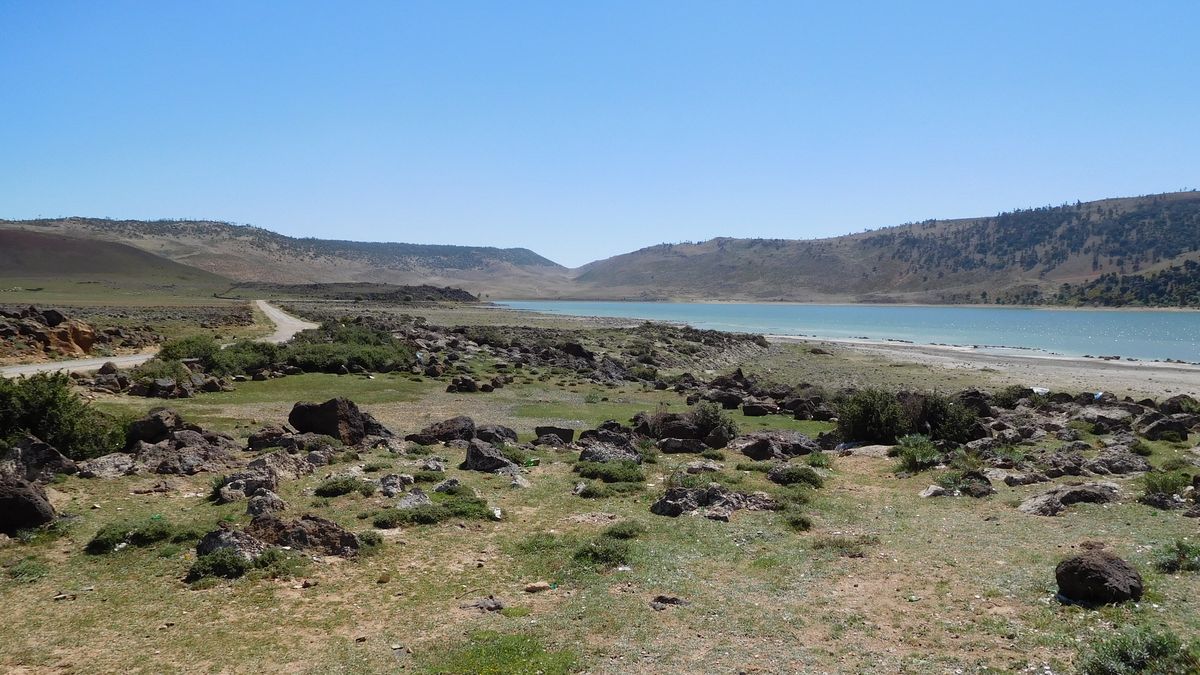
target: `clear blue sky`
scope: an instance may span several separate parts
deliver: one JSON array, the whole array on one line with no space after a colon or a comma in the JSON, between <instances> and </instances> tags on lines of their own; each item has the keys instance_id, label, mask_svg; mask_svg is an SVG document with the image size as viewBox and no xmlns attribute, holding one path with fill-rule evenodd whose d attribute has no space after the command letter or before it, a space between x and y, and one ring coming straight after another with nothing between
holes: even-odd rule
<instances>
[{"instance_id":1,"label":"clear blue sky","mask_svg":"<svg viewBox=\"0 0 1200 675\"><path fill-rule=\"evenodd\" d=\"M528 247L570 266L656 243L730 236L808 238L936 217L984 215L1019 207L1200 186L1200 2L1005 1L901 2L306 2L58 2L0 0L0 218L76 215L135 218L202 217L254 224L288 234L332 238Z\"/></svg>"}]
</instances>

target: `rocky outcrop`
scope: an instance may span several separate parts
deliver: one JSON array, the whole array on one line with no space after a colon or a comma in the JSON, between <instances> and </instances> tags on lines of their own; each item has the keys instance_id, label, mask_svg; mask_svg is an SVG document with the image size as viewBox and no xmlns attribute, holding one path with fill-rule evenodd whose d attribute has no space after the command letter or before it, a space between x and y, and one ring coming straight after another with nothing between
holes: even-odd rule
<instances>
[{"instance_id":1,"label":"rocky outcrop","mask_svg":"<svg viewBox=\"0 0 1200 675\"><path fill-rule=\"evenodd\" d=\"M768 494L761 492L747 493L735 492L717 483L712 483L707 486L698 488L675 487L669 488L664 495L650 507L652 514L675 517L685 514L698 514L710 519L726 521L735 510L774 510L778 505Z\"/></svg>"},{"instance_id":2,"label":"rocky outcrop","mask_svg":"<svg viewBox=\"0 0 1200 675\"><path fill-rule=\"evenodd\" d=\"M1056 566L1055 574L1060 596L1072 602L1093 606L1140 600L1144 589L1142 577L1132 565L1109 551L1103 550L1091 550L1061 562Z\"/></svg>"},{"instance_id":3,"label":"rocky outcrop","mask_svg":"<svg viewBox=\"0 0 1200 675\"><path fill-rule=\"evenodd\" d=\"M636 450L629 446L612 445L598 443L585 446L580 454L579 460L586 462L602 462L630 461L641 464L643 456Z\"/></svg>"},{"instance_id":4,"label":"rocky outcrop","mask_svg":"<svg viewBox=\"0 0 1200 675\"><path fill-rule=\"evenodd\" d=\"M757 461L780 460L821 451L819 445L810 438L798 432L782 431L763 431L740 436L732 440L727 447L730 451L739 452Z\"/></svg>"},{"instance_id":5,"label":"rocky outcrop","mask_svg":"<svg viewBox=\"0 0 1200 675\"><path fill-rule=\"evenodd\" d=\"M272 546L286 546L301 550L318 552L327 555L350 557L357 554L360 546L357 536L332 521L312 515L305 515L296 520L285 521L272 514L264 514L254 518L246 528L246 533Z\"/></svg>"},{"instance_id":6,"label":"rocky outcrop","mask_svg":"<svg viewBox=\"0 0 1200 675\"><path fill-rule=\"evenodd\" d=\"M255 537L243 531L235 529L224 523L219 529L207 533L198 543L196 547L197 556L209 555L223 549L228 549L250 562L264 553L268 547L266 543Z\"/></svg>"},{"instance_id":7,"label":"rocky outcrop","mask_svg":"<svg viewBox=\"0 0 1200 675\"><path fill-rule=\"evenodd\" d=\"M1065 510L1069 505L1077 503L1111 503L1117 500L1119 493L1117 486L1110 483L1092 483L1079 485L1055 487L1028 499L1018 506L1018 510L1028 514L1044 516L1055 516Z\"/></svg>"}]
</instances>

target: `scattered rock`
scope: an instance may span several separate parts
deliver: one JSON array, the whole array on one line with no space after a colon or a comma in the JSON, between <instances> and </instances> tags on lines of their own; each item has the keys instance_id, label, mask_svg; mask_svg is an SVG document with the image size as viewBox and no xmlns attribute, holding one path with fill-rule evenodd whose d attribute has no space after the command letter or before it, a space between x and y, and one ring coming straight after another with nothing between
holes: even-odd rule
<instances>
[{"instance_id":1,"label":"scattered rock","mask_svg":"<svg viewBox=\"0 0 1200 675\"><path fill-rule=\"evenodd\" d=\"M329 436L338 439L346 445L356 445L366 437L368 424L363 414L355 403L343 397L338 397L319 404L303 402L296 403L289 415L289 424L299 432L310 432Z\"/></svg>"},{"instance_id":2,"label":"scattered rock","mask_svg":"<svg viewBox=\"0 0 1200 675\"><path fill-rule=\"evenodd\" d=\"M265 514L254 518L246 528L246 532L272 545L290 547L303 550L314 550L329 555L348 557L356 555L360 545L357 536L331 521L312 515L304 515L299 520L285 521L271 514Z\"/></svg>"},{"instance_id":3,"label":"scattered rock","mask_svg":"<svg viewBox=\"0 0 1200 675\"><path fill-rule=\"evenodd\" d=\"M459 470L467 470L494 473L509 467L515 467L514 463L506 457L495 447L476 439L470 442L464 462L459 465Z\"/></svg>"},{"instance_id":4,"label":"scattered rock","mask_svg":"<svg viewBox=\"0 0 1200 675\"><path fill-rule=\"evenodd\" d=\"M248 500L246 513L252 517L267 514L280 512L286 510L288 506L286 502L278 495L274 492L264 487L260 487L254 492L252 497Z\"/></svg>"},{"instance_id":5,"label":"scattered rock","mask_svg":"<svg viewBox=\"0 0 1200 675\"><path fill-rule=\"evenodd\" d=\"M0 459L0 480L21 479L37 483L44 483L50 481L58 474L74 474L79 471L75 462L64 456L55 448L31 435L26 434L7 450Z\"/></svg>"},{"instance_id":6,"label":"scattered rock","mask_svg":"<svg viewBox=\"0 0 1200 675\"><path fill-rule=\"evenodd\" d=\"M662 611L674 606L686 606L691 603L675 596L663 595L656 595L650 602L650 607L656 611Z\"/></svg>"},{"instance_id":7,"label":"scattered rock","mask_svg":"<svg viewBox=\"0 0 1200 675\"><path fill-rule=\"evenodd\" d=\"M552 587L550 583L545 581L538 581L527 584L524 588L525 593L538 593L550 590Z\"/></svg>"},{"instance_id":8,"label":"scattered rock","mask_svg":"<svg viewBox=\"0 0 1200 675\"><path fill-rule=\"evenodd\" d=\"M0 481L0 533L14 537L20 530L36 528L52 522L56 516L55 511L42 488L36 484L22 479Z\"/></svg>"},{"instance_id":9,"label":"scattered rock","mask_svg":"<svg viewBox=\"0 0 1200 675\"><path fill-rule=\"evenodd\" d=\"M205 535L196 546L196 552L198 556L208 555L222 549L230 549L246 560L253 560L264 553L268 547L263 541L243 531L235 529L227 524L222 524L220 528Z\"/></svg>"},{"instance_id":10,"label":"scattered rock","mask_svg":"<svg viewBox=\"0 0 1200 675\"><path fill-rule=\"evenodd\" d=\"M774 510L778 504L767 494L762 492L748 493L733 492L718 483L711 483L707 486L698 488L673 487L668 489L664 495L650 507L651 512L658 515L674 517L687 513L698 513L714 520L727 520L732 512L738 510Z\"/></svg>"},{"instance_id":11,"label":"scattered rock","mask_svg":"<svg viewBox=\"0 0 1200 675\"><path fill-rule=\"evenodd\" d=\"M476 437L476 427L472 418L465 416L459 416L428 426L419 432L405 437L406 440L423 445L432 445L438 442L447 442L456 440L469 441Z\"/></svg>"},{"instance_id":12,"label":"scattered rock","mask_svg":"<svg viewBox=\"0 0 1200 675\"><path fill-rule=\"evenodd\" d=\"M947 496L951 493L945 488L938 485L931 485L919 493L920 497L925 498Z\"/></svg>"}]
</instances>

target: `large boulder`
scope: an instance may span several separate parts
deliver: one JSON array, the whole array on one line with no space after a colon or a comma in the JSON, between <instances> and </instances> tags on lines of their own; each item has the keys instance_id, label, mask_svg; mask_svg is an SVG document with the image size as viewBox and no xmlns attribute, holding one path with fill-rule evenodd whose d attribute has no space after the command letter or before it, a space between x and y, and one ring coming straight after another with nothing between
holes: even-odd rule
<instances>
[{"instance_id":1,"label":"large boulder","mask_svg":"<svg viewBox=\"0 0 1200 675\"><path fill-rule=\"evenodd\" d=\"M288 418L289 424L298 431L316 433L333 437L348 445L359 444L367 434L364 416L355 403L343 397L339 397L320 403L299 402L295 404Z\"/></svg>"},{"instance_id":2,"label":"large boulder","mask_svg":"<svg viewBox=\"0 0 1200 675\"><path fill-rule=\"evenodd\" d=\"M1019 511L1033 515L1048 516L1056 516L1066 509L1069 505L1077 503L1111 503L1117 500L1119 493L1116 485L1109 483L1092 483L1079 485L1054 487L1038 495L1031 497L1018 506Z\"/></svg>"},{"instance_id":3,"label":"large boulder","mask_svg":"<svg viewBox=\"0 0 1200 675\"><path fill-rule=\"evenodd\" d=\"M265 488L260 488L248 499L246 513L252 517L283 511L287 509L287 504L277 493Z\"/></svg>"},{"instance_id":4,"label":"large boulder","mask_svg":"<svg viewBox=\"0 0 1200 675\"><path fill-rule=\"evenodd\" d=\"M1144 437L1150 440L1163 440L1167 439L1188 440L1190 423L1190 415L1183 414L1170 416L1166 416L1157 412L1149 412L1137 421L1136 427L1139 433Z\"/></svg>"},{"instance_id":5,"label":"large boulder","mask_svg":"<svg viewBox=\"0 0 1200 675\"><path fill-rule=\"evenodd\" d=\"M76 463L70 459L65 457L55 448L31 435L25 435L14 444L0 459L0 480L9 479L22 479L33 482L46 482L52 479L58 474L75 474L78 470Z\"/></svg>"},{"instance_id":6,"label":"large boulder","mask_svg":"<svg viewBox=\"0 0 1200 675\"><path fill-rule=\"evenodd\" d=\"M456 440L469 441L476 437L476 423L468 416L458 416L453 418L428 426L416 434L406 435L405 440L424 445L431 445L438 442L448 442Z\"/></svg>"},{"instance_id":7,"label":"large boulder","mask_svg":"<svg viewBox=\"0 0 1200 675\"><path fill-rule=\"evenodd\" d=\"M475 438L475 440L470 441L464 462L460 465L458 469L494 473L517 465L507 458L496 448Z\"/></svg>"},{"instance_id":8,"label":"large boulder","mask_svg":"<svg viewBox=\"0 0 1200 675\"><path fill-rule=\"evenodd\" d=\"M176 437L153 444L139 441L132 450L134 460L138 467L149 472L163 474L188 475L209 471L222 471L235 464L236 460L228 445L221 443L214 443L195 432L182 432ZM228 439L229 444L233 444L232 439Z\"/></svg>"},{"instance_id":9,"label":"large boulder","mask_svg":"<svg viewBox=\"0 0 1200 675\"><path fill-rule=\"evenodd\" d=\"M53 521L56 514L41 487L22 479L0 482L0 534L12 536L21 530L39 527Z\"/></svg>"},{"instance_id":10,"label":"large boulder","mask_svg":"<svg viewBox=\"0 0 1200 675\"><path fill-rule=\"evenodd\" d=\"M559 437L563 443L571 443L574 439L574 429L551 426L537 426L535 429L535 435L540 439L548 435L553 435Z\"/></svg>"},{"instance_id":11,"label":"large boulder","mask_svg":"<svg viewBox=\"0 0 1200 675\"><path fill-rule=\"evenodd\" d=\"M264 514L254 518L246 529L247 533L260 540L274 546L289 546L295 549L320 552L326 555L334 555L348 557L356 555L360 546L357 536L332 521L312 515L305 515L296 520L285 521L272 514Z\"/></svg>"},{"instance_id":12,"label":"large boulder","mask_svg":"<svg viewBox=\"0 0 1200 675\"><path fill-rule=\"evenodd\" d=\"M1070 601L1091 606L1141 600L1143 592L1143 579L1133 566L1113 553L1102 549L1088 551L1059 563L1056 568L1055 575L1060 595Z\"/></svg>"},{"instance_id":13,"label":"large boulder","mask_svg":"<svg viewBox=\"0 0 1200 675\"><path fill-rule=\"evenodd\" d=\"M189 425L173 410L166 408L154 409L146 416L133 422L128 426L126 436L126 450L132 449L139 442L154 444L168 439L173 432L186 429L199 430L193 425Z\"/></svg>"},{"instance_id":14,"label":"large boulder","mask_svg":"<svg viewBox=\"0 0 1200 675\"><path fill-rule=\"evenodd\" d=\"M1158 405L1158 408L1161 413L1168 415L1173 415L1183 413L1193 413L1200 412L1200 402L1190 396L1185 394L1180 394L1167 399Z\"/></svg>"}]
</instances>

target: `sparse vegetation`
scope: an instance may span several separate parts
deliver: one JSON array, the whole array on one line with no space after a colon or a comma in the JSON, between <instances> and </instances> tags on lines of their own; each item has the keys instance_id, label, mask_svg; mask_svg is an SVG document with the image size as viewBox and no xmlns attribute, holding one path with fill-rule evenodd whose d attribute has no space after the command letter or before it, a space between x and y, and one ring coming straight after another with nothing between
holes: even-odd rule
<instances>
[{"instance_id":1,"label":"sparse vegetation","mask_svg":"<svg viewBox=\"0 0 1200 675\"><path fill-rule=\"evenodd\" d=\"M914 473L932 468L940 463L942 459L942 455L928 437L921 435L909 435L899 439L896 456L898 460L895 471Z\"/></svg>"},{"instance_id":2,"label":"sparse vegetation","mask_svg":"<svg viewBox=\"0 0 1200 675\"><path fill-rule=\"evenodd\" d=\"M1200 544L1193 543L1182 539L1178 539L1173 542L1157 549L1154 556L1154 566L1161 572L1170 574L1180 572L1193 572L1200 571Z\"/></svg>"},{"instance_id":3,"label":"sparse vegetation","mask_svg":"<svg viewBox=\"0 0 1200 675\"><path fill-rule=\"evenodd\" d=\"M1171 631L1157 628L1143 627L1128 627L1115 634L1101 639L1084 648L1077 664L1079 672L1085 675L1189 675L1200 671L1200 651L1195 644L1187 644Z\"/></svg>"},{"instance_id":4,"label":"sparse vegetation","mask_svg":"<svg viewBox=\"0 0 1200 675\"><path fill-rule=\"evenodd\" d=\"M598 479L606 483L626 483L643 481L645 477L641 468L637 463L630 460L621 460L610 462L594 462L582 461L575 464L574 471L584 478L591 479Z\"/></svg>"}]
</instances>

